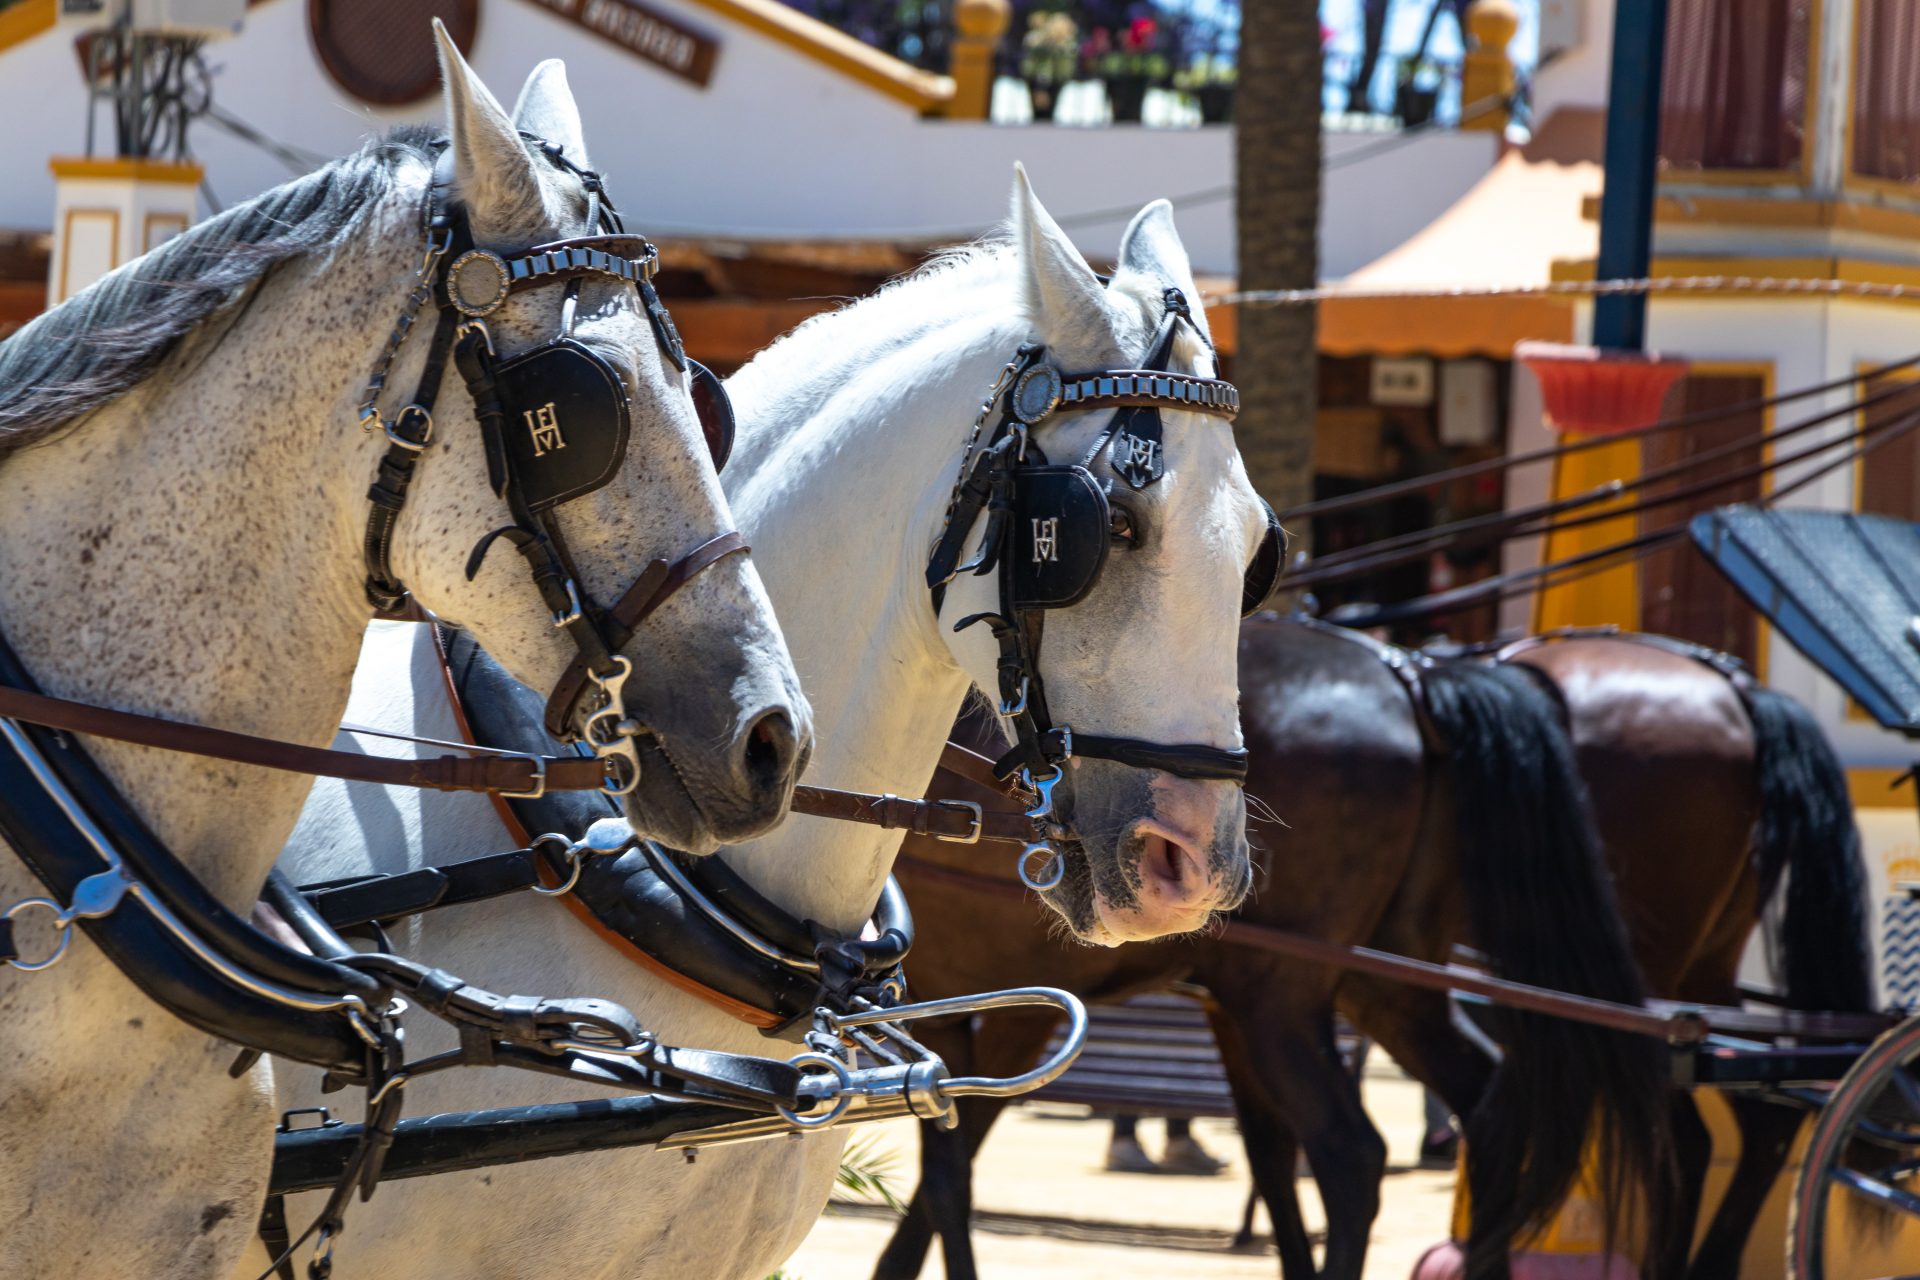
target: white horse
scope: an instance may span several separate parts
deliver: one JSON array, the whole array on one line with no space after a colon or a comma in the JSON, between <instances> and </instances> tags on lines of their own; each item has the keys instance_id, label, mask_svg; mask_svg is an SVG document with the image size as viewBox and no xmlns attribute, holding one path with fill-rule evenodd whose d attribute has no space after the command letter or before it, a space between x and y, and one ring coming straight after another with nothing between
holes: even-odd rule
<instances>
[{"instance_id":1,"label":"white horse","mask_svg":"<svg viewBox=\"0 0 1920 1280\"><path fill-rule=\"evenodd\" d=\"M368 619L361 541L381 438L355 427L360 392L422 264L422 213L433 160L424 131L405 131L210 220L110 276L0 344L0 629L47 694L315 746L335 735ZM0 1278L209 1277L230 1272L254 1235L271 1157L274 1088L265 1067L229 1079L237 1048L170 1017L81 936L57 969L0 976ZM654 770L634 798L634 821L704 847L753 835L778 820L793 781L740 763L754 725L784 715L794 730L784 772L793 774L811 719L754 565L737 554L710 568L648 621L626 650L636 669L626 697L664 746L709 763L694 771ZM582 286L575 335L619 370L633 404L633 447L605 488L560 510L587 590L614 597L652 560L733 525L683 377L661 351L632 285L606 278ZM394 537L391 564L425 606L472 629L521 681L549 688L574 656L516 556L494 556L470 582L463 571L470 547L510 517L490 486L479 427L466 388L453 376L438 399L438 428ZM309 778L91 739L86 746L137 814L222 901L245 914L289 835L309 788ZM511 250L587 231L582 181L522 141L515 126L551 139L584 164L578 116L557 62L538 68L510 117L441 35L456 178L478 245ZM491 326L502 358L552 338L560 322L561 288L516 293ZM46 891L0 844L0 907ZM394 369L394 387L418 385L427 345L419 333ZM36 956L52 939L23 915L21 950Z\"/></svg>"},{"instance_id":2,"label":"white horse","mask_svg":"<svg viewBox=\"0 0 1920 1280\"><path fill-rule=\"evenodd\" d=\"M1113 283L1103 286L1020 176L1015 181L1012 243L963 250L866 300L804 324L729 381L741 418L741 441L722 478L758 555L821 726L812 780L874 793L921 795L968 689L994 686L996 649L979 627L955 634L953 620L997 607L992 577L959 577L937 618L923 577L975 416L996 372L1021 343L1038 340L1067 371L1136 363L1160 321L1167 287L1198 297L1166 202L1149 205L1127 231ZM696 1162L653 1150L604 1153L392 1183L354 1210L336 1258L341 1276L763 1277L796 1247L826 1202L842 1141L822 1135L701 1150ZM1114 498L1129 509L1139 545L1114 552L1088 598L1049 615L1041 664L1056 719L1093 732L1237 747L1236 647L1243 575L1266 526L1224 421L1169 412L1164 481ZM1075 757L1068 768L1078 831L1068 876L1049 900L1078 937L1102 944L1193 929L1242 898L1249 878L1243 797L1236 786ZM794 1051L633 965L557 904L523 895L422 916L390 928L395 947L510 990L596 995L622 1002L669 1043L779 1057ZM716 854L793 916L854 933L872 910L899 846L899 833L795 817L773 834ZM281 865L298 882L446 861L505 846L489 805L456 796L410 799L399 841L386 827L357 843L352 829L370 806L358 787L321 784ZM352 699L355 722L440 738L454 732L427 636L389 627L372 635ZM568 1095L564 1087L496 1071L422 1078L409 1093L412 1114L521 1105ZM1082 456L1111 415L1085 412L1051 418L1035 439L1056 460ZM1210 373L1211 351L1186 330L1172 367ZM304 1072L284 1075L283 1106L321 1101ZM289 1202L296 1231L318 1205L311 1194Z\"/></svg>"}]
</instances>

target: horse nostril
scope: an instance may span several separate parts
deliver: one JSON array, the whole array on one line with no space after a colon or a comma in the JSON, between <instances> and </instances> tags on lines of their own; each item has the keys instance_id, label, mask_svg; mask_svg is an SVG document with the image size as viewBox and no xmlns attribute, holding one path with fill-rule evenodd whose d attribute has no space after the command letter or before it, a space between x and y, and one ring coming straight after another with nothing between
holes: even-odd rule
<instances>
[{"instance_id":1,"label":"horse nostril","mask_svg":"<svg viewBox=\"0 0 1920 1280\"><path fill-rule=\"evenodd\" d=\"M743 757L743 767L746 779L756 791L777 791L785 785L793 771L798 753L798 742L791 718L785 710L775 710L761 717L747 733Z\"/></svg>"}]
</instances>

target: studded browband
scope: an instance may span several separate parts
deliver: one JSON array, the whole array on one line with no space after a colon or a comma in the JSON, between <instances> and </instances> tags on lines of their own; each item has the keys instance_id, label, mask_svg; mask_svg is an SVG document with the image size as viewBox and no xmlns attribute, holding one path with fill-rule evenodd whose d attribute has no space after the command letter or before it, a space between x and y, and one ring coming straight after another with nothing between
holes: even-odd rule
<instances>
[{"instance_id":1,"label":"studded browband","mask_svg":"<svg viewBox=\"0 0 1920 1280\"><path fill-rule=\"evenodd\" d=\"M661 268L657 248L642 236L615 234L578 237L537 246L510 258L484 249L473 249L461 255L447 268L446 289L450 305L466 315L481 316L492 312L512 293L562 280L589 275L602 275L637 284L651 280Z\"/></svg>"},{"instance_id":2,"label":"studded browband","mask_svg":"<svg viewBox=\"0 0 1920 1280\"><path fill-rule=\"evenodd\" d=\"M1063 375L1046 363L1038 363L1027 369L1017 380L1009 396L1022 421L1032 426L1056 411L1085 411L1131 407L1189 409L1232 420L1240 409L1238 389L1226 381L1194 375L1148 370L1110 370L1080 375Z\"/></svg>"}]
</instances>

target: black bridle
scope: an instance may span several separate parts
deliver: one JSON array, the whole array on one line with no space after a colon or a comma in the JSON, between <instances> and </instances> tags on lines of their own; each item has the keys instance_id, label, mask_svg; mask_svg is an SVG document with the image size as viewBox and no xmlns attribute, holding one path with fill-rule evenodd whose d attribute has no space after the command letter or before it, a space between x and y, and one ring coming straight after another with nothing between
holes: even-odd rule
<instances>
[{"instance_id":1,"label":"black bridle","mask_svg":"<svg viewBox=\"0 0 1920 1280\"><path fill-rule=\"evenodd\" d=\"M1106 503L1114 480L1096 481L1088 468L1106 451L1114 474L1138 490L1164 475L1161 409L1185 410L1232 421L1239 408L1238 393L1227 381L1166 372L1181 323L1205 340L1180 289L1164 290L1164 314L1142 368L1064 375L1045 361L1043 344L1024 344L1001 372L983 407L974 433L998 404L999 421L983 446L969 449L943 532L930 557L926 578L938 616L948 583L962 572L999 572L1000 609L959 619L955 632L985 622L998 644L999 714L1013 730L1015 744L992 766L996 778L1014 778L1037 799L1029 813L1050 836L1025 848L1019 874L1034 889L1052 889L1065 872L1052 840L1066 831L1054 817L1053 792L1073 756L1102 759L1192 779L1245 782L1248 752L1204 744L1172 743L1085 733L1053 721L1038 660L1046 610L1077 604L1098 578L1110 540L1131 540ZM1051 466L1031 434L1054 413L1115 407L1118 411L1075 466ZM1268 535L1247 574L1242 613L1251 613L1266 600L1283 558L1284 537L1271 508L1267 506ZM973 561L959 563L967 541L983 510L989 521ZM1035 874L1032 860L1043 853L1050 859L1045 874Z\"/></svg>"},{"instance_id":2,"label":"black bridle","mask_svg":"<svg viewBox=\"0 0 1920 1280\"><path fill-rule=\"evenodd\" d=\"M483 434L491 486L507 505L513 521L486 535L473 550L465 572L471 581L495 541L504 539L523 555L554 626L572 639L577 655L549 695L547 723L556 738L586 742L605 764L608 794L627 795L639 784L638 723L627 716L623 692L632 661L619 653L641 621L702 570L749 545L736 530L710 538L676 561L654 560L613 606L604 608L587 592L555 513L558 506L600 488L616 475L628 449L631 411L624 379L604 358L570 336L580 283L591 275L624 282L635 288L660 346L679 371L690 374L711 458L718 469L731 447L732 419L724 389L709 371L687 357L677 330L651 281L660 266L657 250L644 237L627 233L598 173L568 161L560 146L522 134L549 162L582 182L594 233L505 255L475 247L467 211L455 198L453 151L440 143L424 218L426 248L414 290L378 362L359 413L363 430L382 429L389 443L372 486L364 546L367 599L385 616L407 615L411 596L390 565L394 529L433 429L433 408L450 356L466 384ZM497 355L486 320L516 292L564 282L562 333L545 344L505 361ZM439 314L420 383L409 403L389 420L377 408L390 365L429 299Z\"/></svg>"}]
</instances>

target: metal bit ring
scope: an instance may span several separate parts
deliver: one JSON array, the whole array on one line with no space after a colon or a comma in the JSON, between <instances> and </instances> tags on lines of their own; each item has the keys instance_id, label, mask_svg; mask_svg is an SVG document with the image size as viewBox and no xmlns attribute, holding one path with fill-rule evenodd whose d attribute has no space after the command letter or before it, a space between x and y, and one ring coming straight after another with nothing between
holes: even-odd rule
<instances>
[{"instance_id":1,"label":"metal bit ring","mask_svg":"<svg viewBox=\"0 0 1920 1280\"><path fill-rule=\"evenodd\" d=\"M1027 845L1022 851L1017 864L1019 878L1029 889L1044 893L1057 887L1064 877L1065 857L1049 843L1043 841ZM1040 865L1044 868L1045 878L1031 870L1036 853L1044 855L1050 860Z\"/></svg>"}]
</instances>

